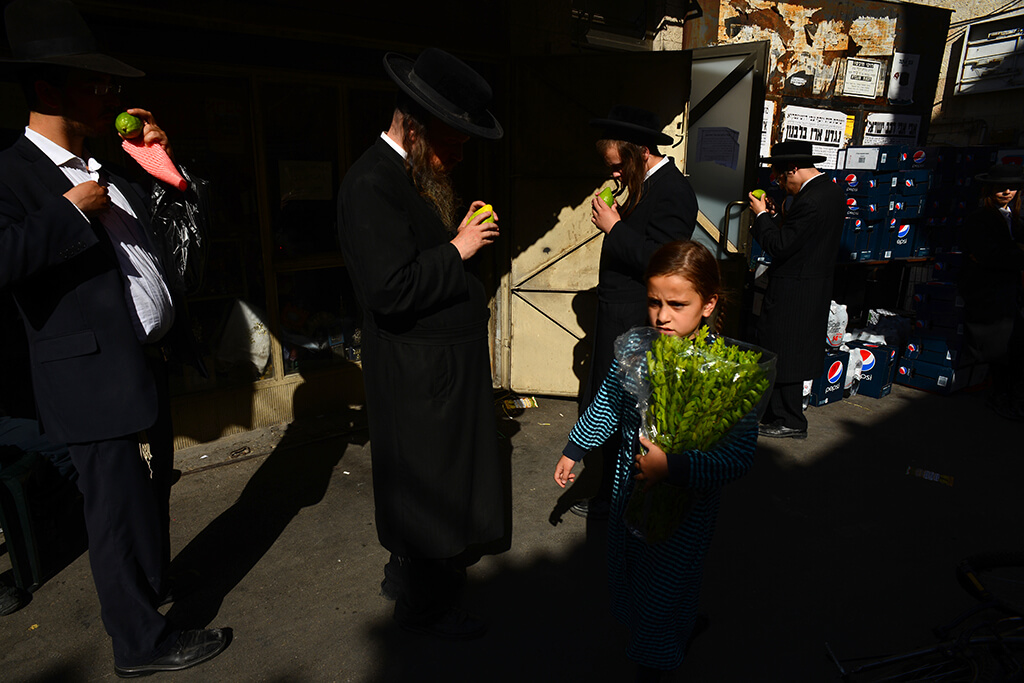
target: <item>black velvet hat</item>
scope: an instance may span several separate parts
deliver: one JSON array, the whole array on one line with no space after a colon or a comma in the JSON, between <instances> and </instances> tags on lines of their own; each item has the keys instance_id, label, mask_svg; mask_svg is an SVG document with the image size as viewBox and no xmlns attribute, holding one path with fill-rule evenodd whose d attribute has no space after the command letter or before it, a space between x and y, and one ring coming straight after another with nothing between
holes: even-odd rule
<instances>
[{"instance_id":1,"label":"black velvet hat","mask_svg":"<svg viewBox=\"0 0 1024 683\"><path fill-rule=\"evenodd\" d=\"M590 124L602 128L602 139L623 140L648 147L652 152L657 153L657 145L671 145L674 138L662 132L664 128L654 113L641 108L624 105L614 105L606 118L598 119L591 119Z\"/></svg>"},{"instance_id":2,"label":"black velvet hat","mask_svg":"<svg viewBox=\"0 0 1024 683\"><path fill-rule=\"evenodd\" d=\"M5 7L6 29L12 55L10 59L4 59L0 61L24 64L52 64L93 71L123 77L142 77L144 73L112 57L99 53L94 35L73 4L67 0L16 0Z\"/></svg>"},{"instance_id":3,"label":"black velvet hat","mask_svg":"<svg viewBox=\"0 0 1024 683\"><path fill-rule=\"evenodd\" d=\"M793 163L800 167L812 166L816 163L825 161L826 157L822 155L814 155L811 141L791 140L773 145L771 149L771 156L761 158L760 162L774 165L781 164Z\"/></svg>"},{"instance_id":4,"label":"black velvet hat","mask_svg":"<svg viewBox=\"0 0 1024 683\"><path fill-rule=\"evenodd\" d=\"M469 135L490 139L500 139L504 130L488 109L493 97L491 87L476 71L454 56L437 48L427 48L414 60L397 53L387 53L384 58L384 65L388 74L402 90L441 121L453 128Z\"/></svg>"},{"instance_id":5,"label":"black velvet hat","mask_svg":"<svg viewBox=\"0 0 1024 683\"><path fill-rule=\"evenodd\" d=\"M998 164L993 166L985 173L977 175L974 178L979 182L1001 187L1013 189L1018 189L1024 186L1024 174L1022 174L1022 167L1015 164Z\"/></svg>"}]
</instances>

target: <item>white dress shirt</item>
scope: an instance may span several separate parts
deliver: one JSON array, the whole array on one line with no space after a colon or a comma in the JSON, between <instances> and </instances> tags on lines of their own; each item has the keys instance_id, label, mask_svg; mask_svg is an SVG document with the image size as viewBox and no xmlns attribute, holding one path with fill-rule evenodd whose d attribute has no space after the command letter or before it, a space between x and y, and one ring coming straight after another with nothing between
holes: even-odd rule
<instances>
[{"instance_id":1,"label":"white dress shirt","mask_svg":"<svg viewBox=\"0 0 1024 683\"><path fill-rule=\"evenodd\" d=\"M113 206L95 216L107 232L116 249L118 263L126 283L125 292L129 310L134 313L132 320L139 342L154 343L165 335L175 320L171 296L160 263L152 251L152 246L129 202L115 185L106 185ZM101 163L91 156L85 161L37 132L26 127L25 134L58 168L76 186L90 180L105 184L101 179ZM85 220L89 219L79 210Z\"/></svg>"}]
</instances>

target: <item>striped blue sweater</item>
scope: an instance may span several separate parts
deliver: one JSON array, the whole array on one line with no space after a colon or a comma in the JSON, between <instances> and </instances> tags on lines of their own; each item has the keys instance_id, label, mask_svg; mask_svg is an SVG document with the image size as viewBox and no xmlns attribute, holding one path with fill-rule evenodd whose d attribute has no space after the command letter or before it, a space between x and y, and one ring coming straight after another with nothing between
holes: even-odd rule
<instances>
[{"instance_id":1,"label":"striped blue sweater","mask_svg":"<svg viewBox=\"0 0 1024 683\"><path fill-rule=\"evenodd\" d=\"M748 472L751 467L757 438L756 419L751 411L709 452L691 450L680 454L668 454L673 484L693 488L701 494L695 506L683 523L668 540L652 546L638 539L627 530L623 521L626 504L633 489L633 458L640 450L638 438L640 419L636 398L624 389L620 363L616 360L591 404L571 430L564 454L575 460L581 459L586 452L601 445L617 429L621 431L622 447L616 459L608 534L608 560L612 613L629 628L631 635L626 656L648 667L670 670L679 666L696 618L704 558L710 543L718 511L720 487Z\"/></svg>"}]
</instances>

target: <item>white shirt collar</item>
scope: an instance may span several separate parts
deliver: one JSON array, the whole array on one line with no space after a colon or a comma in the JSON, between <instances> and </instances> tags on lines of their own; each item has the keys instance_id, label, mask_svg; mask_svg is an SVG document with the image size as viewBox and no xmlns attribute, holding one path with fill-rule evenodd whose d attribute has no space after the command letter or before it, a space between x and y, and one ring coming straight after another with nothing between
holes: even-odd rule
<instances>
[{"instance_id":1,"label":"white shirt collar","mask_svg":"<svg viewBox=\"0 0 1024 683\"><path fill-rule=\"evenodd\" d=\"M819 171L815 176L813 176L807 180L801 185L800 190L801 191L802 191L810 181L823 174Z\"/></svg>"},{"instance_id":2,"label":"white shirt collar","mask_svg":"<svg viewBox=\"0 0 1024 683\"><path fill-rule=\"evenodd\" d=\"M401 146L388 136L387 132L383 131L381 134L381 138L391 146L397 153L401 155L403 159L408 159L408 154Z\"/></svg>"},{"instance_id":3,"label":"white shirt collar","mask_svg":"<svg viewBox=\"0 0 1024 683\"><path fill-rule=\"evenodd\" d=\"M91 172L98 172L102 165L99 161L90 156L87 161L75 155L41 134L27 127L25 127L25 137L35 144L57 167L68 165L84 168Z\"/></svg>"},{"instance_id":4,"label":"white shirt collar","mask_svg":"<svg viewBox=\"0 0 1024 683\"><path fill-rule=\"evenodd\" d=\"M671 157L665 155L656 165L646 172L644 180L649 179L654 173L671 160Z\"/></svg>"}]
</instances>

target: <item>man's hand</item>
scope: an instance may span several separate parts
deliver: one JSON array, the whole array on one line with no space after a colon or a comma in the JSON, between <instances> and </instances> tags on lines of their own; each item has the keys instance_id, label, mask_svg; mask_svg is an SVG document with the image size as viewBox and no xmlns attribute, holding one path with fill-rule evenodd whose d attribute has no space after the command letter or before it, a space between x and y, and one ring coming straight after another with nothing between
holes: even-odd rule
<instances>
[{"instance_id":1,"label":"man's hand","mask_svg":"<svg viewBox=\"0 0 1024 683\"><path fill-rule=\"evenodd\" d=\"M620 219L617 202L610 207L597 194L592 201L592 221L598 229L607 235Z\"/></svg>"},{"instance_id":2,"label":"man's hand","mask_svg":"<svg viewBox=\"0 0 1024 683\"><path fill-rule=\"evenodd\" d=\"M645 491L655 484L667 479L669 474L667 454L663 450L645 437L639 436L640 444L648 451L635 456L636 468L638 472L633 478L638 481L643 482Z\"/></svg>"},{"instance_id":3,"label":"man's hand","mask_svg":"<svg viewBox=\"0 0 1024 683\"><path fill-rule=\"evenodd\" d=\"M63 195L87 216L106 210L111 204L108 189L95 181L89 180L74 187Z\"/></svg>"},{"instance_id":4,"label":"man's hand","mask_svg":"<svg viewBox=\"0 0 1024 683\"><path fill-rule=\"evenodd\" d=\"M755 217L763 211L767 211L773 215L775 212L774 203L768 195L763 195L760 199L754 196L753 193L748 194L749 207Z\"/></svg>"},{"instance_id":5,"label":"man's hand","mask_svg":"<svg viewBox=\"0 0 1024 683\"><path fill-rule=\"evenodd\" d=\"M451 242L458 250L462 259L467 260L473 256L483 247L490 244L499 237L498 217L496 212L484 212L470 220L473 213L486 203L478 200L473 202L459 227L458 234ZM495 222L482 222L492 214Z\"/></svg>"},{"instance_id":6,"label":"man's hand","mask_svg":"<svg viewBox=\"0 0 1024 683\"><path fill-rule=\"evenodd\" d=\"M142 138L141 142L147 146L151 146L155 144L162 146L169 157L174 161L174 157L169 143L169 139L166 133L157 125L153 116L148 110L137 108L131 108L126 110L128 113L141 119L144 124Z\"/></svg>"}]
</instances>

